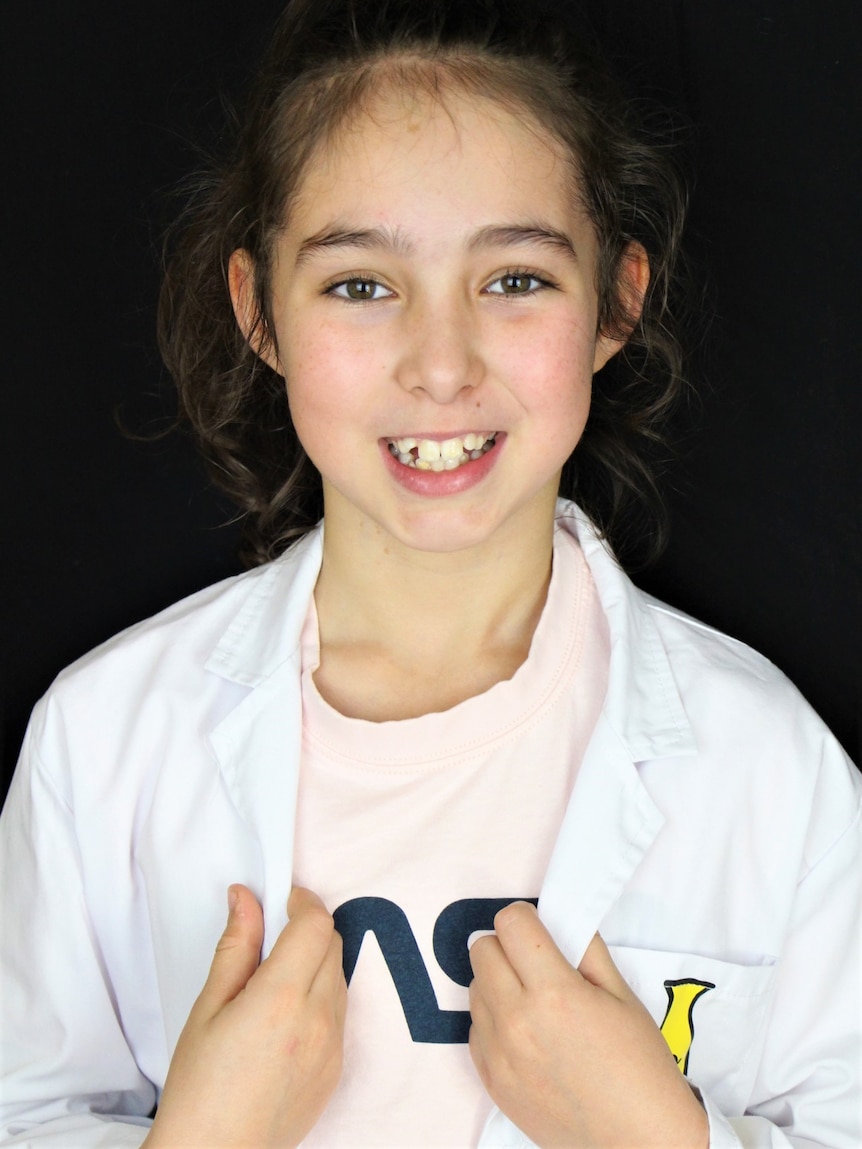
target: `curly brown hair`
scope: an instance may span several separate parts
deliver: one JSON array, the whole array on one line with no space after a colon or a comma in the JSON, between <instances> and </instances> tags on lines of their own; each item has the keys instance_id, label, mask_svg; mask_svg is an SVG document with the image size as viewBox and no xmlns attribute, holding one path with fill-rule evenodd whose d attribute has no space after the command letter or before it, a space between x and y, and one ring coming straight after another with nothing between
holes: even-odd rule
<instances>
[{"instance_id":1,"label":"curly brown hair","mask_svg":"<svg viewBox=\"0 0 862 1149\"><path fill-rule=\"evenodd\" d=\"M381 81L445 97L447 90L479 95L527 117L563 144L572 159L575 191L589 214L599 241L597 280L600 332L627 339L624 348L597 376L589 420L578 447L564 468L560 493L577 500L624 561L661 548L665 520L654 473L666 420L684 386L681 351L675 331L680 236L686 195L665 141L650 141L589 42L537 0L303 0L292 0L278 23L255 82L228 161L198 180L192 200L173 233L159 309L159 336L163 357L178 389L180 418L190 424L215 482L238 504L246 527L244 556L249 563L268 561L317 522L323 511L321 478L307 457L290 420L284 381L253 350L235 322L226 271L232 252L245 248L255 268L256 319L251 344L272 338L270 274L274 242L287 221L305 169L318 148L378 93ZM619 285L622 260L632 242L642 245L649 258L650 284L639 316L630 315Z\"/></svg>"}]
</instances>

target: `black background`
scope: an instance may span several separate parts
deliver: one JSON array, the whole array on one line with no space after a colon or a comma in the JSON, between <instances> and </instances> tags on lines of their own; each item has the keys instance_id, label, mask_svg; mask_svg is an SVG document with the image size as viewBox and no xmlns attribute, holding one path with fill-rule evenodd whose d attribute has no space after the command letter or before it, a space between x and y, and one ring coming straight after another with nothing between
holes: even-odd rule
<instances>
[{"instance_id":1,"label":"black background","mask_svg":"<svg viewBox=\"0 0 862 1149\"><path fill-rule=\"evenodd\" d=\"M3 129L3 467L3 772L10 773L30 707L63 665L119 629L200 586L236 571L237 528L222 525L231 511L208 487L189 444L177 435L144 443L122 435L117 421L146 435L165 427L171 415L170 389L159 364L153 336L160 233L177 208L170 191L199 160L194 144L216 144L222 116L219 92L238 93L280 5L274 0L234 3L167 0L25 4L7 0L2 17ZM590 0L596 24L637 83L685 111L693 127L689 144L695 177L691 224L691 248L708 282L714 320L691 366L701 401L685 428L684 451L667 476L673 532L665 558L640 582L654 593L758 647L791 676L860 762L862 598L862 403L859 307L862 302L862 70L857 49L862 31L857 0L687 0L683 2Z\"/></svg>"}]
</instances>

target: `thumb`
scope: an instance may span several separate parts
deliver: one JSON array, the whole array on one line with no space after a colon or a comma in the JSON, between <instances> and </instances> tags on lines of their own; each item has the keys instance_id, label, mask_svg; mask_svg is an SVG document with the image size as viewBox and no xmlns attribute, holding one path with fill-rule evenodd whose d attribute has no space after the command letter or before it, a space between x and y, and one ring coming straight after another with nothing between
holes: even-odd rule
<instances>
[{"instance_id":1,"label":"thumb","mask_svg":"<svg viewBox=\"0 0 862 1149\"><path fill-rule=\"evenodd\" d=\"M196 1004L196 1010L206 1018L214 1016L221 1008L236 997L245 986L259 965L261 947L263 940L263 916L261 908L251 891L241 885L232 885L228 891L229 914L225 930L218 942L207 980Z\"/></svg>"}]
</instances>

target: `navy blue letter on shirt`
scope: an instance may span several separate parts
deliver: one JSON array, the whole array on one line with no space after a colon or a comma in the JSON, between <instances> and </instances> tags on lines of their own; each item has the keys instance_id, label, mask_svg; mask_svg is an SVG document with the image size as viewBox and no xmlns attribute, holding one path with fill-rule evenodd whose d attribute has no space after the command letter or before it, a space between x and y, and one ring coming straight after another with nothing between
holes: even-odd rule
<instances>
[{"instance_id":1,"label":"navy blue letter on shirt","mask_svg":"<svg viewBox=\"0 0 862 1149\"><path fill-rule=\"evenodd\" d=\"M350 900L334 911L335 926L343 940L343 965L346 982L350 983L366 932L372 931L375 935L399 996L413 1042L449 1044L468 1042L470 1023L469 1011L440 1010L423 958L406 915L398 905L384 898L364 897ZM457 901L446 907L438 917L433 934L434 954L441 968L456 984L467 987L472 979L467 940L474 931L493 929L493 919L497 912L517 898L476 898ZM524 899L535 905L537 899Z\"/></svg>"}]
</instances>

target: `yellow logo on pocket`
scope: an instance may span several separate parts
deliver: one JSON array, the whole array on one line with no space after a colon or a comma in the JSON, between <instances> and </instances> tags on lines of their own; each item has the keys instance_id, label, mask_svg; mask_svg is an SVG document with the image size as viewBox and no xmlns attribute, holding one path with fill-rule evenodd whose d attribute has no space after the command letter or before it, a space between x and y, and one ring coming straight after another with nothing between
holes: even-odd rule
<instances>
[{"instance_id":1,"label":"yellow logo on pocket","mask_svg":"<svg viewBox=\"0 0 862 1149\"><path fill-rule=\"evenodd\" d=\"M681 1072L687 1074L690 1051L694 1036L693 1010L696 1003L702 995L715 987L714 983L695 980L665 980L664 985L668 995L668 1006L660 1030Z\"/></svg>"}]
</instances>

